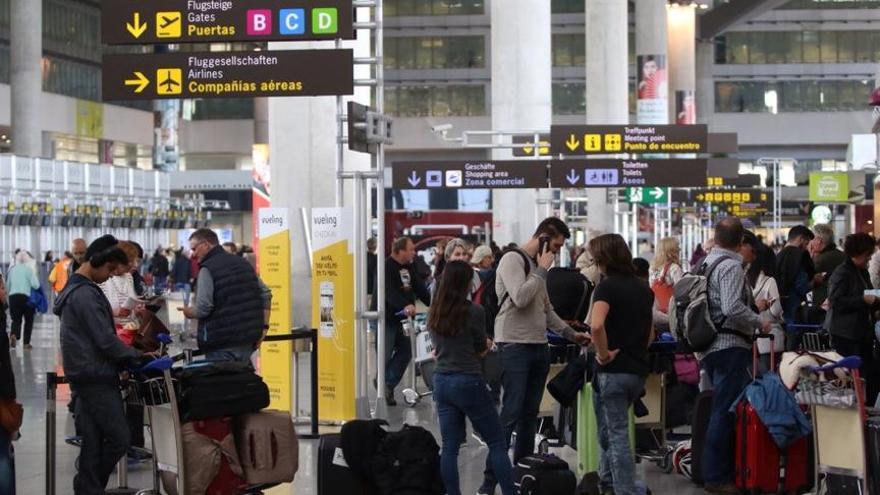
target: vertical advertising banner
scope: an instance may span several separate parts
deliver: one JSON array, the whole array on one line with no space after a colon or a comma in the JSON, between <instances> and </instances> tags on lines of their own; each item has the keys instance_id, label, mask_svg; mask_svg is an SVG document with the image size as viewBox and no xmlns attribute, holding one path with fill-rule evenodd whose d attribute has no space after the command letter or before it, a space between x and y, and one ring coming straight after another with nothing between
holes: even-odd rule
<instances>
[{"instance_id":1,"label":"vertical advertising banner","mask_svg":"<svg viewBox=\"0 0 880 495\"><path fill-rule=\"evenodd\" d=\"M637 123L642 124L669 124L668 90L666 57L662 55L638 55L637 60L638 77L637 98Z\"/></svg>"},{"instance_id":2,"label":"vertical advertising banner","mask_svg":"<svg viewBox=\"0 0 880 495\"><path fill-rule=\"evenodd\" d=\"M260 251L259 247L260 243L258 212L262 209L271 207L270 194L270 181L269 148L267 144L254 144L252 147L252 156L253 166L252 177L253 181L252 188L252 212L253 230L252 247L257 255L259 264Z\"/></svg>"},{"instance_id":3,"label":"vertical advertising banner","mask_svg":"<svg viewBox=\"0 0 880 495\"><path fill-rule=\"evenodd\" d=\"M291 305L290 230L288 210L284 208L263 208L258 211L258 221L255 227L259 236L259 258L260 278L272 290L272 304L268 335L288 334L292 328ZM291 411L292 385L291 381L292 351L292 341L285 342L267 342L261 345L260 356L261 374L269 389L271 401L270 408L285 411Z\"/></svg>"},{"instance_id":4,"label":"vertical advertising banner","mask_svg":"<svg viewBox=\"0 0 880 495\"><path fill-rule=\"evenodd\" d=\"M313 258L312 277L312 319L314 328L318 329L319 383L319 403L320 419L324 421L346 421L355 419L355 356L354 267L352 218L348 210L337 208L312 208L311 222Z\"/></svg>"},{"instance_id":5,"label":"vertical advertising banner","mask_svg":"<svg viewBox=\"0 0 880 495\"><path fill-rule=\"evenodd\" d=\"M676 116L675 123L681 125L691 125L696 124L696 110L695 93L691 90L680 90L675 92L675 109Z\"/></svg>"}]
</instances>

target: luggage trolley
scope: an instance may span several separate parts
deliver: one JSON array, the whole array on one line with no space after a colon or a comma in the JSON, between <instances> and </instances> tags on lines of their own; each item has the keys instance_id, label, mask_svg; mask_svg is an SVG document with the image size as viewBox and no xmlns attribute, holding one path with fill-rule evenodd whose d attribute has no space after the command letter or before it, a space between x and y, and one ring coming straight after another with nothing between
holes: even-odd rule
<instances>
[{"instance_id":1,"label":"luggage trolley","mask_svg":"<svg viewBox=\"0 0 880 495\"><path fill-rule=\"evenodd\" d=\"M858 371L862 361L853 355L835 363L800 370L801 374L795 395L799 403L810 406L813 425L817 494L830 493L828 480L829 476L843 476L855 478L859 494L869 494L865 431L866 413L864 383ZM828 379L828 373L838 368L850 369L851 374L846 380L835 376Z\"/></svg>"},{"instance_id":2,"label":"luggage trolley","mask_svg":"<svg viewBox=\"0 0 880 495\"><path fill-rule=\"evenodd\" d=\"M650 433L653 444L656 448L641 452L636 452L636 459L655 463L661 469L668 474L673 471L672 454L675 448L667 441L666 398L666 377L672 365L673 356L677 345L675 342L656 342L651 345L649 351L652 355L651 361L655 364L651 373L647 376L645 384L645 394L641 399L648 412L644 417L635 417L635 425L637 430L646 430ZM662 364L665 358L670 362L668 368Z\"/></svg>"},{"instance_id":3,"label":"luggage trolley","mask_svg":"<svg viewBox=\"0 0 880 495\"><path fill-rule=\"evenodd\" d=\"M182 360L183 354L172 359L166 357L166 363L161 376L142 380L130 380L128 384L128 400L143 406L147 413L147 418L153 450L152 462L153 472L153 488L139 491L137 495L158 495L165 493L172 495L186 495L186 484L185 457L181 418L179 413L178 398L180 388L177 379L173 377L171 366L172 361ZM240 491L238 495L260 495L273 485L251 485ZM187 353L186 361L191 359L191 354Z\"/></svg>"},{"instance_id":4,"label":"luggage trolley","mask_svg":"<svg viewBox=\"0 0 880 495\"><path fill-rule=\"evenodd\" d=\"M411 386L402 391L405 403L410 407L415 407L423 397L431 395L433 388L433 375L435 363L434 346L426 325L426 315L422 314L415 317L409 317L401 322L406 335L410 337L410 342L412 354ZM423 381L428 389L427 392L418 392L417 375L421 375Z\"/></svg>"}]
</instances>

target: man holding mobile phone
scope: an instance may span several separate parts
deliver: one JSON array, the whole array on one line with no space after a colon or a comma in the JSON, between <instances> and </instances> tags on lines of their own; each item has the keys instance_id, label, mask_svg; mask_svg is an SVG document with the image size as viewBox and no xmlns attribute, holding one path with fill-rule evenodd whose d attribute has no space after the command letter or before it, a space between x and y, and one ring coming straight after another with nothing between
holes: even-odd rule
<instances>
[{"instance_id":1,"label":"man holding mobile phone","mask_svg":"<svg viewBox=\"0 0 880 495\"><path fill-rule=\"evenodd\" d=\"M557 254L571 235L564 221L551 216L540 223L531 239L521 246L506 253L500 260L496 277L496 292L499 298L499 312L495 321L495 341L500 351L504 371L502 381L503 392L501 419L505 437L509 444L512 432L517 432L513 463L534 452L534 439L537 428L537 417L550 366L550 360L546 330L550 329L571 341L583 345L589 343L589 335L575 331L556 314L550 302L546 284L547 271L553 266ZM493 494L497 483L487 457L486 476L477 494Z\"/></svg>"}]
</instances>

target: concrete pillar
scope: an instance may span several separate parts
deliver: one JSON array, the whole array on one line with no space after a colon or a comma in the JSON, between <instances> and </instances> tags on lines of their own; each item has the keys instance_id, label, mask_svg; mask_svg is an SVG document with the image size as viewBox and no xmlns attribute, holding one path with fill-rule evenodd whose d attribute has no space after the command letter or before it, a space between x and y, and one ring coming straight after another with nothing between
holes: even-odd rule
<instances>
[{"instance_id":1,"label":"concrete pillar","mask_svg":"<svg viewBox=\"0 0 880 495\"><path fill-rule=\"evenodd\" d=\"M273 207L288 207L291 223L291 236L292 318L295 325L311 325L311 269L305 237L307 233L302 223L302 208L309 212L312 207L334 207L336 194L337 116L336 98L331 96L313 97L268 98L267 122L271 179L271 203ZM370 166L370 155L352 152L346 148L344 155L345 171L369 170ZM270 50L334 48L333 42L274 42L269 44ZM344 48L355 48L354 57L367 57L370 49L369 32L361 31L357 40L343 42ZM370 104L370 88L360 87L355 89L354 99L363 104ZM368 66L355 66L355 78L367 78ZM353 188L347 183L345 205L353 205Z\"/></svg>"},{"instance_id":2,"label":"concrete pillar","mask_svg":"<svg viewBox=\"0 0 880 495\"><path fill-rule=\"evenodd\" d=\"M641 0L635 3L635 34L637 90L637 103L636 116L638 124L669 124L668 98L669 94L668 84L667 21L667 0Z\"/></svg>"},{"instance_id":3,"label":"concrete pillar","mask_svg":"<svg viewBox=\"0 0 880 495\"><path fill-rule=\"evenodd\" d=\"M11 27L10 55L11 69L10 74L11 102L12 152L17 155L32 157L40 157L42 149L42 131L40 122L41 112L42 72L42 2L31 0L11 0Z\"/></svg>"},{"instance_id":4,"label":"concrete pillar","mask_svg":"<svg viewBox=\"0 0 880 495\"><path fill-rule=\"evenodd\" d=\"M492 129L498 131L529 130L549 130L552 116L551 81L551 13L550 2L546 0L519 0L515 8L502 1L491 1L491 69L492 73L491 100ZM536 205L539 193L534 190L495 190L493 194L494 238L500 245L512 242L521 243L531 236L536 226L535 219L545 213L543 206L537 214ZM513 155L510 149L493 151L493 159L508 159Z\"/></svg>"},{"instance_id":5,"label":"concrete pillar","mask_svg":"<svg viewBox=\"0 0 880 495\"><path fill-rule=\"evenodd\" d=\"M254 144L267 144L269 139L268 131L269 127L268 123L269 115L269 98L264 97L260 98L254 98Z\"/></svg>"},{"instance_id":6,"label":"concrete pillar","mask_svg":"<svg viewBox=\"0 0 880 495\"><path fill-rule=\"evenodd\" d=\"M668 25L669 41L668 45L669 65L670 111L672 116L672 122L678 124L696 124L696 77L695 60L696 52L695 41L696 5L688 5L670 4L668 11Z\"/></svg>"},{"instance_id":7,"label":"concrete pillar","mask_svg":"<svg viewBox=\"0 0 880 495\"><path fill-rule=\"evenodd\" d=\"M697 113L697 122L701 124L706 124L711 126L712 119L715 109L715 92L713 72L714 68L714 58L715 54L714 43L712 40L698 40L696 46L696 91Z\"/></svg>"},{"instance_id":8,"label":"concrete pillar","mask_svg":"<svg viewBox=\"0 0 880 495\"><path fill-rule=\"evenodd\" d=\"M628 88L628 37L627 0L585 0L586 6L586 124L607 124L624 125L629 123ZM612 210L608 203L607 189L589 189L587 194L588 200L588 221L591 229L598 232L611 232Z\"/></svg>"}]
</instances>

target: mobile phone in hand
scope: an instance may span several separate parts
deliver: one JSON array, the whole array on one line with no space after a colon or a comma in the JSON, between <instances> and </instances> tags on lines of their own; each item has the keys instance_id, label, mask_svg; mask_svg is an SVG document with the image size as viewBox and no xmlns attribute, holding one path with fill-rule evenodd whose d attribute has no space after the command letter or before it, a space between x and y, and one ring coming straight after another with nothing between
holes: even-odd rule
<instances>
[{"instance_id":1,"label":"mobile phone in hand","mask_svg":"<svg viewBox=\"0 0 880 495\"><path fill-rule=\"evenodd\" d=\"M539 257L549 250L550 237L546 235L542 235L539 239L539 250L538 255Z\"/></svg>"}]
</instances>

